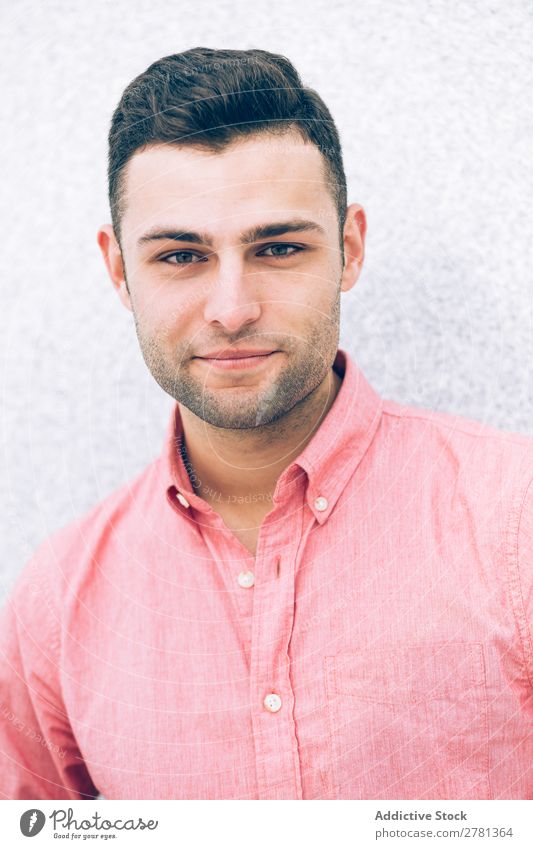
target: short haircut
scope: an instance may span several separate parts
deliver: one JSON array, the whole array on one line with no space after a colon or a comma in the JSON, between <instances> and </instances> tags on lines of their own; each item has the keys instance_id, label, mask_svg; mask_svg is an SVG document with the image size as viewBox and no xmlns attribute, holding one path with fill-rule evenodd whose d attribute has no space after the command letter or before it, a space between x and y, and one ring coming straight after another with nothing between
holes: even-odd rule
<instances>
[{"instance_id":1,"label":"short haircut","mask_svg":"<svg viewBox=\"0 0 533 849\"><path fill-rule=\"evenodd\" d=\"M304 140L315 144L324 158L324 175L338 213L341 254L347 201L346 181L338 132L327 106L315 91L303 86L298 72L285 56L258 49L242 50L221 50L198 47L162 58L152 64L127 86L113 114L109 133L108 174L109 200L114 231L120 243L124 190L123 171L132 155L146 146L160 143L204 148L219 152L236 140L259 133L282 134L296 129Z\"/></svg>"}]
</instances>

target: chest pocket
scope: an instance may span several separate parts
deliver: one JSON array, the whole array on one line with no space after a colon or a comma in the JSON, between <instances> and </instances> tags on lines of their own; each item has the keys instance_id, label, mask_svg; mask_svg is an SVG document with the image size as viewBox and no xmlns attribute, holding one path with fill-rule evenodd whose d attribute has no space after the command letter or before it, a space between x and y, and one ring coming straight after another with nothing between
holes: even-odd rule
<instances>
[{"instance_id":1,"label":"chest pocket","mask_svg":"<svg viewBox=\"0 0 533 849\"><path fill-rule=\"evenodd\" d=\"M490 799L487 704L483 650L481 643L405 643L324 657L324 670L330 739L331 765L336 799Z\"/></svg>"}]
</instances>

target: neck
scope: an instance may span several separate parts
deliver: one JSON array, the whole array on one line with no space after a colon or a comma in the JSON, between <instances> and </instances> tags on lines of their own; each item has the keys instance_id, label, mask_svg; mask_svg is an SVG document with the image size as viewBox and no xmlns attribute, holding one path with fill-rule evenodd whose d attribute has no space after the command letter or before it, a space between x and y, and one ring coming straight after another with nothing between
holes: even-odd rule
<instances>
[{"instance_id":1,"label":"neck","mask_svg":"<svg viewBox=\"0 0 533 849\"><path fill-rule=\"evenodd\" d=\"M343 379L331 368L324 381L308 396L296 405L282 418L270 424L254 428L233 430L218 428L208 424L180 405L186 453L184 457L187 470L192 478L192 486L198 495L214 505L223 501L237 503L239 498L246 498L248 502L271 501L277 481L282 473L301 453L316 432L331 407L340 388Z\"/></svg>"}]
</instances>

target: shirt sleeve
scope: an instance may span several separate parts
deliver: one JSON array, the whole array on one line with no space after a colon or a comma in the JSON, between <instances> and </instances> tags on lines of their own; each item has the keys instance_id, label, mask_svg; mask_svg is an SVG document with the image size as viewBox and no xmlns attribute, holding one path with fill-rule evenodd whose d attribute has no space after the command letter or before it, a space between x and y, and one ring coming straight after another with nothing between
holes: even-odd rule
<instances>
[{"instance_id":1,"label":"shirt sleeve","mask_svg":"<svg viewBox=\"0 0 533 849\"><path fill-rule=\"evenodd\" d=\"M517 548L518 570L521 594L522 595L525 614L524 629L524 649L528 671L528 675L531 694L531 713L533 719L533 478L527 487L521 507L518 525Z\"/></svg>"},{"instance_id":2,"label":"shirt sleeve","mask_svg":"<svg viewBox=\"0 0 533 849\"><path fill-rule=\"evenodd\" d=\"M95 798L98 794L77 745L62 698L60 680L60 630L41 558L35 554L26 565L0 615L0 799L72 799Z\"/></svg>"}]
</instances>

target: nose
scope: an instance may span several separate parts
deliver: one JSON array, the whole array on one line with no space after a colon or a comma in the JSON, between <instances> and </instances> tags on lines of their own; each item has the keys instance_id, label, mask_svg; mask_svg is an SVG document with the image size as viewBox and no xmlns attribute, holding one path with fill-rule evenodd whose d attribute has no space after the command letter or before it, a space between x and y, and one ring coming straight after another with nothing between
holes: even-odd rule
<instances>
[{"instance_id":1,"label":"nose","mask_svg":"<svg viewBox=\"0 0 533 849\"><path fill-rule=\"evenodd\" d=\"M215 324L225 329L229 333L235 333L242 327L255 322L261 316L261 303L257 296L257 277L252 274L246 274L243 258L236 252L228 250L220 253L218 270L209 285L204 308L204 320L210 324Z\"/></svg>"}]
</instances>

